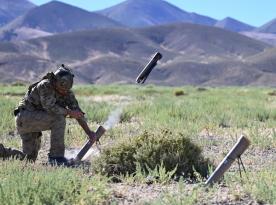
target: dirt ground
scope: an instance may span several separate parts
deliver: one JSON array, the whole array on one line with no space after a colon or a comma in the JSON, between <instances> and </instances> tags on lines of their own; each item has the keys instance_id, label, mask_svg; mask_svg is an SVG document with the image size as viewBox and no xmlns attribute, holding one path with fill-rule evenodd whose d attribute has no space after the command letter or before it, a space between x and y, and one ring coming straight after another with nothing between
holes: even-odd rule
<instances>
[{"instance_id":1,"label":"dirt ground","mask_svg":"<svg viewBox=\"0 0 276 205\"><path fill-rule=\"evenodd\" d=\"M109 186L112 194L109 199L110 203L127 204L150 204L154 202L157 202L165 204L166 203L160 199L167 194L172 194L178 193L183 196L183 191L179 192L179 185L176 183L172 183L168 185L154 184L138 184L116 183L110 183ZM207 198L203 196L198 196L196 204L217 204L226 205L231 204L239 205L246 204L251 205L262 204L257 202L250 196L245 194L241 187L236 187L235 192L231 191L229 187L221 184L216 193L209 194ZM273 164L276 160L276 149L260 149L249 147L242 157L246 170L254 170L256 171L266 166ZM221 150L221 147L225 147L225 150L229 150L235 144L235 140L218 140L219 138L209 136L213 142L209 145L205 146L203 150L203 154L208 155L217 164L225 157ZM47 140L44 140L43 147L39 154L39 161L43 162L47 161ZM204 185L187 183L185 186L184 193L189 195L195 187ZM79 148L66 149L67 156L72 156L76 155ZM229 172L234 172L239 176L238 166L237 162L233 164ZM98 148L94 148L92 154L99 154ZM49 139L46 135L45 139ZM208 188L205 189L208 193ZM201 136L205 138L207 136Z\"/></svg>"},{"instance_id":2,"label":"dirt ground","mask_svg":"<svg viewBox=\"0 0 276 205\"><path fill-rule=\"evenodd\" d=\"M175 194L179 192L177 184L163 185L158 184L144 185L132 185L119 183L117 184L110 184L111 189L113 194L110 200L119 204L125 205L126 204L150 204L154 202L165 204L167 203L163 200L157 200L165 194ZM243 204L252 205L260 204L250 197L251 196L245 195L236 195L232 193L228 187L221 185L218 190L214 195L207 198L203 196L197 196L196 204L203 204L236 205L245 205ZM197 185L198 184L186 184L185 187L185 193L178 193L181 195L188 194L188 196ZM206 188L207 193L208 189Z\"/></svg>"},{"instance_id":3,"label":"dirt ground","mask_svg":"<svg viewBox=\"0 0 276 205\"><path fill-rule=\"evenodd\" d=\"M203 185L189 183L185 184L184 193L179 191L179 185L175 182L167 185L155 184L138 184L116 183L110 183L109 186L112 194L109 199L110 203L127 204L149 204L156 202L167 204L160 199L168 194L172 195L176 193L180 195L192 193L195 187ZM234 194L231 188L221 184L215 193L209 194L207 198L204 196L199 195L195 203L198 204L219 204L224 205L228 204L239 205L246 204L250 205L261 204L245 193L239 185L238 181ZM273 165L276 161L276 148L261 148L250 146L242 156L242 159L247 171L257 171ZM217 165L224 158L227 153L236 142L236 140L225 136L215 136L206 133L199 135L197 140L207 140L210 142L203 147L203 155L209 157ZM49 133L44 133L42 148L39 153L38 163L43 163L47 162L47 155L49 147ZM66 155L71 157L75 156L80 148L66 149ZM229 171L239 175L238 164L234 162ZM95 147L92 151L92 155L99 155L99 150ZM13 133L11 137L15 137ZM208 192L208 188L206 188L206 192Z\"/></svg>"}]
</instances>

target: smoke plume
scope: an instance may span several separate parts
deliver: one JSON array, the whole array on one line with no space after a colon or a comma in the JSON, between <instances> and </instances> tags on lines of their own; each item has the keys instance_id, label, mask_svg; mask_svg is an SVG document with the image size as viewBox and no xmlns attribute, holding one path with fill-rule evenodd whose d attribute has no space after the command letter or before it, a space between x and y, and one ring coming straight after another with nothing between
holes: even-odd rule
<instances>
[{"instance_id":1,"label":"smoke plume","mask_svg":"<svg viewBox=\"0 0 276 205\"><path fill-rule=\"evenodd\" d=\"M103 126L106 130L110 129L116 125L116 124L120 122L120 118L122 114L123 110L123 108L122 107L118 107L117 109L111 112L109 116L107 121L103 124Z\"/></svg>"},{"instance_id":2,"label":"smoke plume","mask_svg":"<svg viewBox=\"0 0 276 205\"><path fill-rule=\"evenodd\" d=\"M123 110L123 106L121 106L112 111L108 117L107 121L103 124L103 127L107 130L111 129L113 127L118 123L120 122L120 118L122 114ZM65 151L65 156L68 158L74 158L76 157L78 153L81 149L77 148L73 148ZM85 155L82 160L87 160L92 153L95 155L99 155L100 153L99 149L91 147L87 153Z\"/></svg>"}]
</instances>

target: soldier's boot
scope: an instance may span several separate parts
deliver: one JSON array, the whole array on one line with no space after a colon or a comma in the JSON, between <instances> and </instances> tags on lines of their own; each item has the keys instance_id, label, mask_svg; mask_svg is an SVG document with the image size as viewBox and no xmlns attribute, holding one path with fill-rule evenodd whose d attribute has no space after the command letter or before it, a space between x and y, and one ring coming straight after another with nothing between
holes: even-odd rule
<instances>
[{"instance_id":1,"label":"soldier's boot","mask_svg":"<svg viewBox=\"0 0 276 205\"><path fill-rule=\"evenodd\" d=\"M74 166L74 162L73 159L68 159L64 157L60 156L62 157L51 157L49 154L48 156L48 163L53 166L65 166L69 167Z\"/></svg>"},{"instance_id":2,"label":"soldier's boot","mask_svg":"<svg viewBox=\"0 0 276 205\"><path fill-rule=\"evenodd\" d=\"M5 159L17 159L22 160L27 156L24 153L19 150L10 148L5 148L3 144L0 144L0 158Z\"/></svg>"}]
</instances>

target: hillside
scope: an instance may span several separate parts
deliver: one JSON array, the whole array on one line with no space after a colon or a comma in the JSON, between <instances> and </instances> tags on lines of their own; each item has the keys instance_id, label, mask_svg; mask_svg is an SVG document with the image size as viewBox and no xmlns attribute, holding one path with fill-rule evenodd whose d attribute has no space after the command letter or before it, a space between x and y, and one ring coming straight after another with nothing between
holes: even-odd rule
<instances>
[{"instance_id":1,"label":"hillside","mask_svg":"<svg viewBox=\"0 0 276 205\"><path fill-rule=\"evenodd\" d=\"M109 8L99 11L98 13L102 14L123 24L130 27L141 27L180 22L186 22L207 25L212 25L217 21L209 17L200 15L195 13L191 13L184 11L173 5L165 1L161 0L153 0L149 1L145 0L128 0Z\"/></svg>"},{"instance_id":2,"label":"hillside","mask_svg":"<svg viewBox=\"0 0 276 205\"><path fill-rule=\"evenodd\" d=\"M238 34L221 29L212 27L192 24L173 24L171 25L159 26L141 29L137 30L140 34L150 39L154 42L169 49L180 52L184 54L193 55L204 55L208 56L212 55L221 56L244 56L251 55L255 53L263 50L266 46L266 44L260 42Z\"/></svg>"},{"instance_id":3,"label":"hillside","mask_svg":"<svg viewBox=\"0 0 276 205\"><path fill-rule=\"evenodd\" d=\"M232 18L228 17L215 23L215 27L221 28L235 32L250 31L254 29L255 27L249 25Z\"/></svg>"},{"instance_id":4,"label":"hillside","mask_svg":"<svg viewBox=\"0 0 276 205\"><path fill-rule=\"evenodd\" d=\"M253 64L258 66L262 71L270 73L276 73L276 48L270 48L272 49L268 49L255 55L251 56L247 58L247 61L249 61Z\"/></svg>"},{"instance_id":5,"label":"hillside","mask_svg":"<svg viewBox=\"0 0 276 205\"><path fill-rule=\"evenodd\" d=\"M252 66L249 57L261 53L270 47L269 45L223 29L191 24L179 24L151 27L140 29L126 29L122 28L112 29L101 29L60 34L30 40L21 42L5 43L0 43L0 69L1 73L7 73L2 78L1 82L10 82L27 79L31 81L36 79L44 73L50 70L54 70L56 64L65 63L73 67L77 77L77 82L82 83L95 83L99 84L114 83L133 83L141 70L146 64L154 53L158 51L162 53L163 57L159 64L153 71L147 82L163 85L182 85L186 84L199 85L246 85L253 84L264 74L264 70L260 70L257 63ZM274 84L274 81L268 81L264 84Z\"/></svg>"},{"instance_id":6,"label":"hillside","mask_svg":"<svg viewBox=\"0 0 276 205\"><path fill-rule=\"evenodd\" d=\"M251 32L241 32L241 34L242 34L249 37L266 43L271 45L276 46L276 34L270 33L264 33L253 31L249 31Z\"/></svg>"},{"instance_id":7,"label":"hillside","mask_svg":"<svg viewBox=\"0 0 276 205\"><path fill-rule=\"evenodd\" d=\"M260 27L255 29L256 32L267 33L271 33L276 34L276 19L274 19L272 20Z\"/></svg>"},{"instance_id":8,"label":"hillside","mask_svg":"<svg viewBox=\"0 0 276 205\"><path fill-rule=\"evenodd\" d=\"M0 0L0 27L6 24L17 17L23 14L32 8L36 7L35 6L34 4L27 0Z\"/></svg>"}]
</instances>

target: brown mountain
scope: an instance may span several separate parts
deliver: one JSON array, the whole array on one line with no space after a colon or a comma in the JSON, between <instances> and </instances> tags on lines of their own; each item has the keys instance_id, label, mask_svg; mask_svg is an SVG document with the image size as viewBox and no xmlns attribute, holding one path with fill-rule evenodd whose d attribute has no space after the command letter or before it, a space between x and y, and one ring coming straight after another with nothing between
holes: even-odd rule
<instances>
[{"instance_id":1,"label":"brown mountain","mask_svg":"<svg viewBox=\"0 0 276 205\"><path fill-rule=\"evenodd\" d=\"M121 3L106 9L99 11L98 13L102 14L108 17L129 27L141 27L158 25L172 23L181 22L185 22L206 25L215 25L216 20L209 17L200 15L195 13L190 13L183 10L165 1L161 0L128 0Z\"/></svg>"},{"instance_id":2,"label":"brown mountain","mask_svg":"<svg viewBox=\"0 0 276 205\"><path fill-rule=\"evenodd\" d=\"M224 18L224 19L217 22L216 22L214 26L220 28L221 28L235 32L252 31L255 27L252 26L244 23L232 18L228 17L226 18Z\"/></svg>"},{"instance_id":3,"label":"brown mountain","mask_svg":"<svg viewBox=\"0 0 276 205\"><path fill-rule=\"evenodd\" d=\"M231 56L235 57L251 55L255 53L263 50L266 44L257 41L244 36L221 29L212 27L192 24L173 24L171 25L159 26L141 29L136 31L139 33L148 38L154 42L169 49L180 52L186 55L196 55L197 58L198 55L211 56L209 55L223 56L227 57Z\"/></svg>"},{"instance_id":4,"label":"brown mountain","mask_svg":"<svg viewBox=\"0 0 276 205\"><path fill-rule=\"evenodd\" d=\"M242 32L240 33L246 36L257 40L262 41L266 43L271 45L276 46L276 34L270 33L264 33L253 31L250 31L246 32Z\"/></svg>"},{"instance_id":5,"label":"brown mountain","mask_svg":"<svg viewBox=\"0 0 276 205\"><path fill-rule=\"evenodd\" d=\"M242 35L217 28L191 24L177 24L151 27L140 29L126 29L122 28L110 29L101 29L60 34L26 41L9 43L0 43L0 70L2 82L11 82L19 80L33 81L46 72L55 69L56 64L64 63L72 66L77 77L78 83L134 83L137 76L141 70L146 64L154 52L158 51L163 54L163 58L148 78L147 83L153 83L165 85L183 85L187 84L198 85L251 85L255 84L272 85L276 84L270 77L275 74L267 75L274 65L267 65L266 70L259 67L261 61L253 62L254 56L262 55L267 56L272 46L246 37Z\"/></svg>"},{"instance_id":6,"label":"brown mountain","mask_svg":"<svg viewBox=\"0 0 276 205\"><path fill-rule=\"evenodd\" d=\"M17 18L5 26L0 30L0 39L8 41L11 40L18 39L22 40L22 32L23 34L31 29L36 31L42 33L43 36L47 34L68 32L91 29L102 28L109 27L107 28L117 27L121 27L121 25L113 20L99 14L87 11L64 3L57 1L51 1L51 2L32 9L24 15ZM29 36L32 38L34 36Z\"/></svg>"},{"instance_id":7,"label":"brown mountain","mask_svg":"<svg viewBox=\"0 0 276 205\"><path fill-rule=\"evenodd\" d=\"M6 24L17 17L24 14L26 12L32 8L33 8L36 6L27 0L0 0L0 27Z\"/></svg>"},{"instance_id":8,"label":"brown mountain","mask_svg":"<svg viewBox=\"0 0 276 205\"><path fill-rule=\"evenodd\" d=\"M256 32L267 33L271 33L276 34L276 18L272 20L258 28L255 29Z\"/></svg>"}]
</instances>

